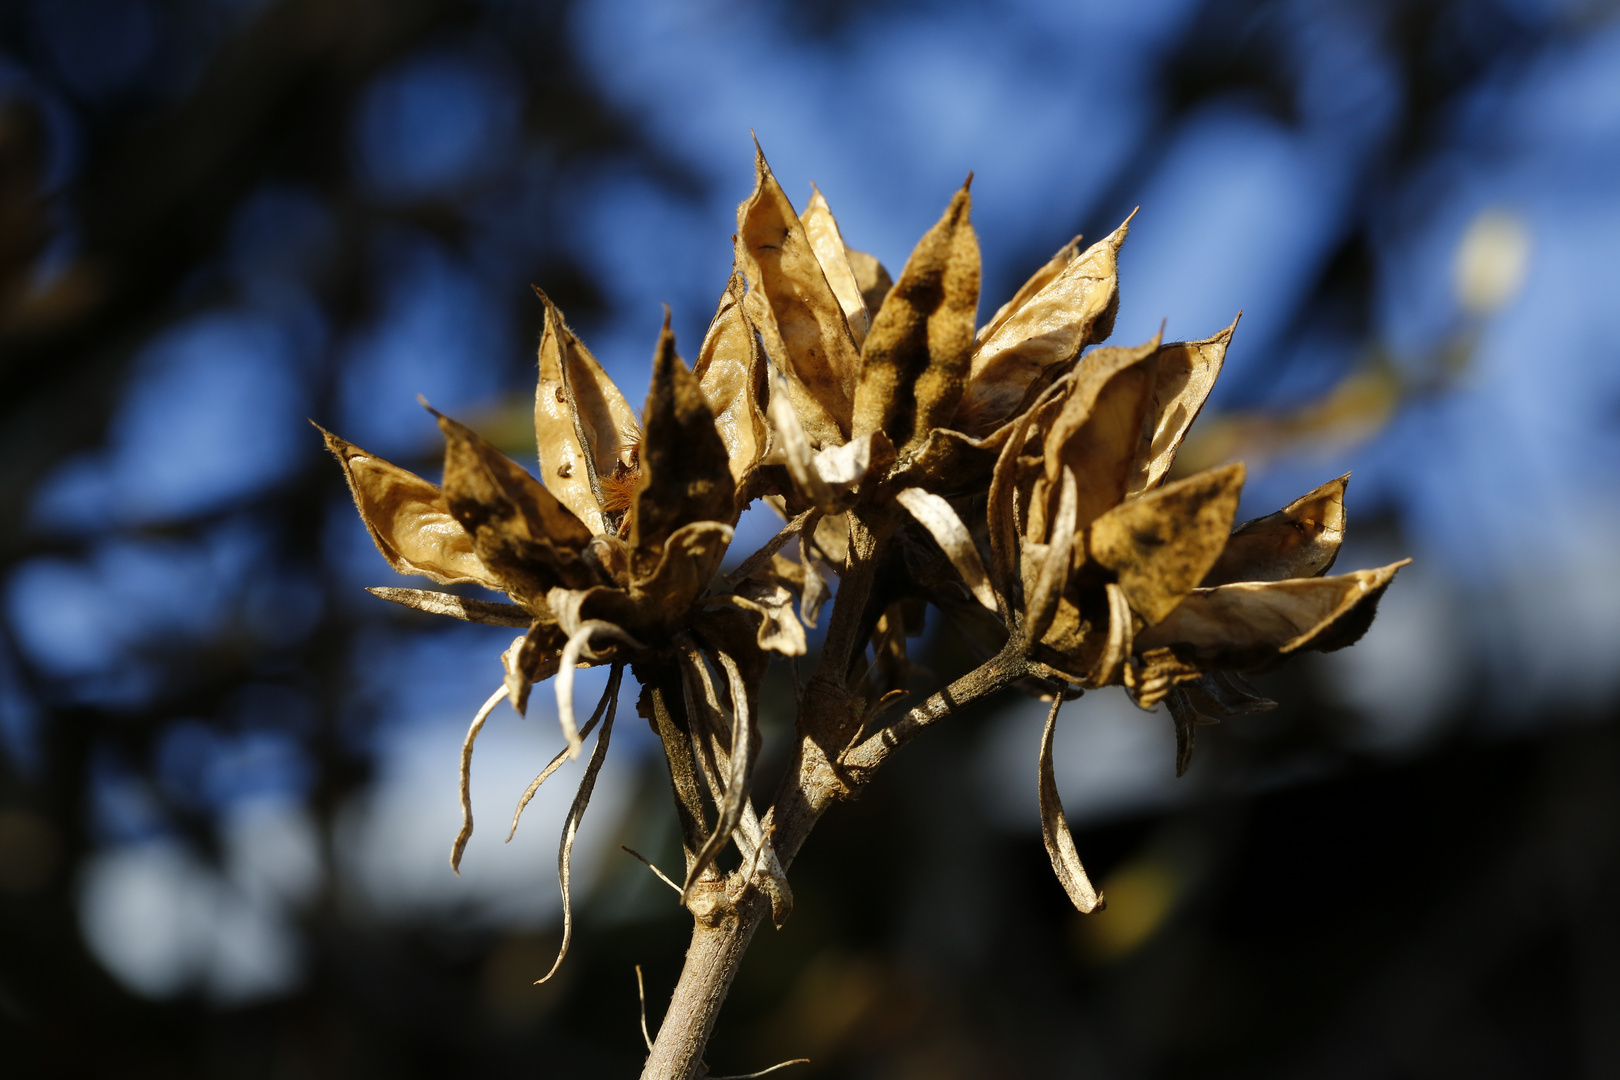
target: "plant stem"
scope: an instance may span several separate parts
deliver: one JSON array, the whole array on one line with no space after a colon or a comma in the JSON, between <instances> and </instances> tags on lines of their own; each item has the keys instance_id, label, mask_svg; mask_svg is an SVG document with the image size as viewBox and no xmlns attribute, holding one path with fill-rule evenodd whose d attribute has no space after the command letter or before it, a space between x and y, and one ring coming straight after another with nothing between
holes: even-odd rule
<instances>
[{"instance_id":1,"label":"plant stem","mask_svg":"<svg viewBox=\"0 0 1620 1080\"><path fill-rule=\"evenodd\" d=\"M702 1055L721 1007L752 936L770 907L756 891L750 889L747 897L714 926L697 919L679 981L643 1069L642 1080L695 1080L705 1073Z\"/></svg>"},{"instance_id":2,"label":"plant stem","mask_svg":"<svg viewBox=\"0 0 1620 1080\"><path fill-rule=\"evenodd\" d=\"M797 776L786 778L767 819L782 867L787 868L826 808L868 781L887 756L937 720L1032 673L1015 638L1000 655L949 685L889 727L874 734L852 749L839 769L832 768L811 739L803 739ZM726 890L730 903L721 906L713 919L697 919L683 969L642 1074L642 1080L696 1080L703 1075L702 1054L727 993L753 935L770 908L758 882L740 880L734 872Z\"/></svg>"}]
</instances>

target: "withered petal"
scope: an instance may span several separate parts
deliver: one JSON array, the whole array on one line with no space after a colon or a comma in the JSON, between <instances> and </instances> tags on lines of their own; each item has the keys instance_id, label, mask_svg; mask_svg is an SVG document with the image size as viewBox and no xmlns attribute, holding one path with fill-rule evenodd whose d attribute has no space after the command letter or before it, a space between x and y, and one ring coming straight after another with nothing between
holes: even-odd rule
<instances>
[{"instance_id":1,"label":"withered petal","mask_svg":"<svg viewBox=\"0 0 1620 1080\"><path fill-rule=\"evenodd\" d=\"M921 442L933 428L946 426L954 415L966 387L980 280L979 247L969 219L971 199L965 183L934 227L919 241L894 287L875 316L862 352L851 431L855 437L882 430L902 454Z\"/></svg>"},{"instance_id":2,"label":"withered petal","mask_svg":"<svg viewBox=\"0 0 1620 1080\"><path fill-rule=\"evenodd\" d=\"M1177 481L1120 504L1100 516L1091 526L1088 542L1089 556L1098 564L1114 572L1132 607L1149 626L1166 617L1204 578L1225 547L1245 477L1244 465L1236 463Z\"/></svg>"},{"instance_id":3,"label":"withered petal","mask_svg":"<svg viewBox=\"0 0 1620 1080\"><path fill-rule=\"evenodd\" d=\"M744 582L732 593L719 595L714 599L733 605L758 616L757 645L762 650L773 651L785 656L803 656L807 650L807 641L803 626L793 612L794 593L780 583L755 578Z\"/></svg>"},{"instance_id":4,"label":"withered petal","mask_svg":"<svg viewBox=\"0 0 1620 1080\"><path fill-rule=\"evenodd\" d=\"M1211 338L1200 341L1165 344L1159 351L1153 391L1146 421L1143 426L1128 494L1135 495L1157 486L1168 473L1190 427L1199 414L1221 370L1225 353L1240 318L1240 314L1229 326Z\"/></svg>"},{"instance_id":5,"label":"withered petal","mask_svg":"<svg viewBox=\"0 0 1620 1080\"><path fill-rule=\"evenodd\" d=\"M478 559L472 537L452 515L441 488L316 426L342 467L361 519L382 555L398 573L422 575L442 584L475 583L497 591L505 589L504 582Z\"/></svg>"},{"instance_id":6,"label":"withered petal","mask_svg":"<svg viewBox=\"0 0 1620 1080\"><path fill-rule=\"evenodd\" d=\"M1324 575L1335 562L1344 535L1346 520L1343 500L1350 473L1324 484L1275 513L1242 524L1232 533L1216 563L1201 584L1210 587L1242 581L1274 581Z\"/></svg>"}]
</instances>

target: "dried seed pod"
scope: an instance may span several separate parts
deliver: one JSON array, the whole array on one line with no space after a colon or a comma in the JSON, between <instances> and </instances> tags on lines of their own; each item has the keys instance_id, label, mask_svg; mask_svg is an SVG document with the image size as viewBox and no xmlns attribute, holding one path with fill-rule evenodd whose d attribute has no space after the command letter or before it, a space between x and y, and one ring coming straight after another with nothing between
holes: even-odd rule
<instances>
[{"instance_id":1,"label":"dried seed pod","mask_svg":"<svg viewBox=\"0 0 1620 1080\"><path fill-rule=\"evenodd\" d=\"M1199 414L1220 372L1226 351L1238 322L1236 317L1229 326L1211 338L1201 341L1166 344L1160 349L1155 367L1155 383L1128 490L1129 495L1139 494L1159 485L1167 474L1190 426Z\"/></svg>"},{"instance_id":2,"label":"dried seed pod","mask_svg":"<svg viewBox=\"0 0 1620 1080\"><path fill-rule=\"evenodd\" d=\"M572 333L548 297L536 287L545 309L545 325L538 353L538 377L535 400L535 421L541 481L595 535L610 531L604 509L610 501L609 486L633 468L641 429L628 403L594 357Z\"/></svg>"},{"instance_id":3,"label":"dried seed pod","mask_svg":"<svg viewBox=\"0 0 1620 1080\"><path fill-rule=\"evenodd\" d=\"M698 379L678 357L667 315L655 357L653 375L645 411L645 437L630 526L630 544L639 562L661 557L667 539L680 527L695 522L729 522L735 518L735 492L728 454Z\"/></svg>"},{"instance_id":4,"label":"dried seed pod","mask_svg":"<svg viewBox=\"0 0 1620 1080\"><path fill-rule=\"evenodd\" d=\"M902 454L921 442L933 428L947 425L956 411L966 385L979 287L980 268L978 244L969 220L971 200L965 183L936 225L918 243L896 283L875 316L862 353L851 431L855 438L882 431Z\"/></svg>"},{"instance_id":5,"label":"dried seed pod","mask_svg":"<svg viewBox=\"0 0 1620 1080\"><path fill-rule=\"evenodd\" d=\"M473 539L452 514L441 488L318 427L344 472L361 519L382 555L395 570L403 574L420 574L442 584L475 583L499 591L505 584L480 561L474 550Z\"/></svg>"},{"instance_id":6,"label":"dried seed pod","mask_svg":"<svg viewBox=\"0 0 1620 1080\"><path fill-rule=\"evenodd\" d=\"M1350 473L1324 484L1275 513L1241 524L1232 534L1220 556L1201 584L1208 587L1242 581L1276 581L1325 575L1336 559L1345 532L1344 496Z\"/></svg>"},{"instance_id":7,"label":"dried seed pod","mask_svg":"<svg viewBox=\"0 0 1620 1080\"><path fill-rule=\"evenodd\" d=\"M768 438L765 410L767 399L767 365L754 328L743 310L744 281L741 275L733 273L708 330L693 369L715 421L716 428L725 447L734 484L739 490L765 454ZM742 508L738 506L726 520L733 524Z\"/></svg>"},{"instance_id":8,"label":"dried seed pod","mask_svg":"<svg viewBox=\"0 0 1620 1080\"><path fill-rule=\"evenodd\" d=\"M749 312L764 339L766 350L788 381L794 405L817 445L835 444L848 438L853 394L859 361L842 305L828 281L804 227L756 144L756 188L739 207L735 263L749 284Z\"/></svg>"},{"instance_id":9,"label":"dried seed pod","mask_svg":"<svg viewBox=\"0 0 1620 1080\"><path fill-rule=\"evenodd\" d=\"M843 311L851 339L857 351L861 348L868 330L870 318L861 289L849 261L848 252L835 219L822 193L812 185L812 197L801 217L801 222L829 286Z\"/></svg>"},{"instance_id":10,"label":"dried seed pod","mask_svg":"<svg viewBox=\"0 0 1620 1080\"><path fill-rule=\"evenodd\" d=\"M1227 542L1245 476L1243 464L1238 463L1171 483L1142 497L1121 503L1099 517L1092 526L1087 544L1092 561L1115 573L1132 609L1150 626L1163 619L1202 581Z\"/></svg>"},{"instance_id":11,"label":"dried seed pod","mask_svg":"<svg viewBox=\"0 0 1620 1080\"><path fill-rule=\"evenodd\" d=\"M1106 338L1111 332L1118 301L1117 254L1128 232L1129 218L1117 230L1068 263L1029 298L990 322L972 353L969 384L954 426L973 435L990 431L1014 414L1029 392L1048 373L1060 371L1089 345Z\"/></svg>"}]
</instances>

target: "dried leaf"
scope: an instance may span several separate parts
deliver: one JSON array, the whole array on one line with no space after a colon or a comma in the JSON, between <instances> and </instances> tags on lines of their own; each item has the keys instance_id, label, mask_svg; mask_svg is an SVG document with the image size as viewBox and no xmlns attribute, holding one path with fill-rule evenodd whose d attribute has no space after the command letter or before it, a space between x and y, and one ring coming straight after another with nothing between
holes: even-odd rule
<instances>
[{"instance_id":1,"label":"dried leaf","mask_svg":"<svg viewBox=\"0 0 1620 1080\"><path fill-rule=\"evenodd\" d=\"M589 530L543 486L518 465L464 426L435 412L446 443L445 492L450 512L471 537L480 561L501 577L510 593L538 615L545 611L543 596L551 587L583 588L597 582L596 573L578 554L590 539Z\"/></svg>"},{"instance_id":2,"label":"dried leaf","mask_svg":"<svg viewBox=\"0 0 1620 1080\"><path fill-rule=\"evenodd\" d=\"M976 336L976 346L998 330L1004 323L1064 270L1077 255L1081 235L1076 235L1023 283L1011 299L999 307L990 320L980 328Z\"/></svg>"},{"instance_id":3,"label":"dried leaf","mask_svg":"<svg viewBox=\"0 0 1620 1080\"><path fill-rule=\"evenodd\" d=\"M329 449L342 466L360 516L381 554L395 570L403 574L420 574L442 584L475 583L497 591L506 588L500 578L483 565L474 551L473 538L452 515L441 488L318 427Z\"/></svg>"},{"instance_id":4,"label":"dried leaf","mask_svg":"<svg viewBox=\"0 0 1620 1080\"><path fill-rule=\"evenodd\" d=\"M1078 855L1065 817L1055 779L1052 750L1056 718L1064 697L1061 693L1055 696L1043 733L1039 758L1038 791L1043 840L1057 878L1078 910L1088 914L1106 907L1104 896L1090 882Z\"/></svg>"},{"instance_id":5,"label":"dried leaf","mask_svg":"<svg viewBox=\"0 0 1620 1080\"><path fill-rule=\"evenodd\" d=\"M736 262L751 290L766 302L751 310L769 352L793 387L796 397L810 397L836 426L836 432L824 431L825 423L800 408L806 427L820 444L842 442L849 432L851 401L859 358L841 305L827 279L804 228L756 145L756 186L752 195L739 206Z\"/></svg>"},{"instance_id":6,"label":"dried leaf","mask_svg":"<svg viewBox=\"0 0 1620 1080\"><path fill-rule=\"evenodd\" d=\"M1079 355L1084 348L1109 336L1118 304L1117 253L1128 232L1129 218L1118 229L1065 266L1051 281L988 332L973 351L968 389L961 403L955 427L973 434L991 430L1015 414L1030 389L1049 371L1058 370Z\"/></svg>"},{"instance_id":7,"label":"dried leaf","mask_svg":"<svg viewBox=\"0 0 1620 1080\"><path fill-rule=\"evenodd\" d=\"M1136 646L1142 651L1168 646L1181 658L1201 665L1249 669L1267 668L1288 655L1305 650L1330 651L1354 643L1371 623L1378 600L1398 570L1411 560L1403 560L1384 567L1325 578L1296 579L1262 583L1239 583L1195 590L1164 621L1138 635Z\"/></svg>"},{"instance_id":8,"label":"dried leaf","mask_svg":"<svg viewBox=\"0 0 1620 1080\"><path fill-rule=\"evenodd\" d=\"M1137 348L1103 346L1089 353L1075 370L1064 396L1063 405L1045 440L1044 470L1049 500L1063 466L1073 469L1080 487L1076 528L1085 528L1100 515L1123 500L1143 418L1153 386L1153 368L1158 339ZM1051 509L1046 500L1033 498L1026 532L1035 535L1041 531L1045 513Z\"/></svg>"},{"instance_id":9,"label":"dried leaf","mask_svg":"<svg viewBox=\"0 0 1620 1080\"><path fill-rule=\"evenodd\" d=\"M529 785L521 797L514 813L506 842L511 842L522 814L544 782L566 762L571 759L570 748L566 747L559 751ZM613 665L608 683L592 715L580 730L581 739L589 736L611 703L615 709L624 668L622 664Z\"/></svg>"},{"instance_id":10,"label":"dried leaf","mask_svg":"<svg viewBox=\"0 0 1620 1080\"><path fill-rule=\"evenodd\" d=\"M667 540L681 527L694 522L729 522L735 518L735 491L726 450L698 380L677 356L667 314L661 333L645 413L645 433L639 479L634 498L630 542L638 560L660 557Z\"/></svg>"},{"instance_id":11,"label":"dried leaf","mask_svg":"<svg viewBox=\"0 0 1620 1080\"><path fill-rule=\"evenodd\" d=\"M934 538L979 603L991 611L998 611L997 595L991 585L969 531L948 501L920 488L906 488L897 493L896 500Z\"/></svg>"},{"instance_id":12,"label":"dried leaf","mask_svg":"<svg viewBox=\"0 0 1620 1080\"><path fill-rule=\"evenodd\" d=\"M460 758L460 798L463 820L462 825L453 844L450 861L453 872L459 877L459 864L473 831L473 819L470 795L470 769L474 743L483 726L494 709L508 694L504 685L487 699L475 714L464 740Z\"/></svg>"},{"instance_id":13,"label":"dried leaf","mask_svg":"<svg viewBox=\"0 0 1620 1080\"><path fill-rule=\"evenodd\" d=\"M1291 578L1315 577L1327 573L1336 559L1345 532L1344 494L1350 473L1328 482L1275 513L1241 524L1230 536L1217 562L1201 584L1210 587L1242 581L1279 581Z\"/></svg>"},{"instance_id":14,"label":"dried leaf","mask_svg":"<svg viewBox=\"0 0 1620 1080\"><path fill-rule=\"evenodd\" d=\"M616 708L616 696L610 706L594 749L564 824L559 849L558 868L563 907L563 936L558 955L551 969L535 985L548 981L560 967L570 945L572 929L571 896L571 850L608 749Z\"/></svg>"},{"instance_id":15,"label":"dried leaf","mask_svg":"<svg viewBox=\"0 0 1620 1080\"><path fill-rule=\"evenodd\" d=\"M1146 421L1143 426L1128 494L1135 495L1157 486L1168 473L1189 428L1200 412L1220 372L1226 351L1241 314L1227 328L1209 339L1164 345L1159 351L1155 374L1155 383Z\"/></svg>"},{"instance_id":16,"label":"dried leaf","mask_svg":"<svg viewBox=\"0 0 1620 1080\"><path fill-rule=\"evenodd\" d=\"M443 615L470 622L511 627L528 627L534 618L522 607L510 604L463 598L452 594L423 590L388 587L372 587L365 590L373 595L406 607L432 614Z\"/></svg>"},{"instance_id":17,"label":"dried leaf","mask_svg":"<svg viewBox=\"0 0 1620 1080\"><path fill-rule=\"evenodd\" d=\"M771 394L768 411L774 436L772 442L774 455L780 457L798 494L815 508L827 513L837 506L836 496L814 465L814 447L801 422L800 414L791 403L789 395L785 390Z\"/></svg>"},{"instance_id":18,"label":"dried leaf","mask_svg":"<svg viewBox=\"0 0 1620 1080\"><path fill-rule=\"evenodd\" d=\"M610 526L603 512L608 499L605 485L632 467L640 428L628 403L584 345L574 336L549 298L536 288L545 310L545 325L538 353L538 377L534 409L541 482L594 534L606 533Z\"/></svg>"},{"instance_id":19,"label":"dried leaf","mask_svg":"<svg viewBox=\"0 0 1620 1080\"><path fill-rule=\"evenodd\" d=\"M1114 507L1093 522L1088 543L1091 558L1115 574L1132 607L1149 626L1162 620L1205 577L1225 546L1245 478L1244 465L1237 463L1177 481Z\"/></svg>"},{"instance_id":20,"label":"dried leaf","mask_svg":"<svg viewBox=\"0 0 1620 1080\"><path fill-rule=\"evenodd\" d=\"M674 700L672 680L679 677L684 690L684 678L675 670L652 673L655 681L647 682L640 711L651 721L661 740L670 776L687 865L691 865L697 854L706 844L708 833L696 780L691 742L682 723L670 710L669 703ZM684 724L692 723L687 717Z\"/></svg>"},{"instance_id":21,"label":"dried leaf","mask_svg":"<svg viewBox=\"0 0 1620 1080\"><path fill-rule=\"evenodd\" d=\"M743 311L744 279L734 272L705 337L693 370L714 417L716 428L727 451L729 466L734 483L739 486L765 453L768 434L764 411L767 398L766 363L755 330ZM725 520L735 521L735 514Z\"/></svg>"},{"instance_id":22,"label":"dried leaf","mask_svg":"<svg viewBox=\"0 0 1620 1080\"><path fill-rule=\"evenodd\" d=\"M969 186L965 183L936 225L918 242L898 281L875 316L862 355L851 430L854 437L882 430L902 454L921 442L933 428L947 426L956 411L967 382L980 278L979 248L971 226Z\"/></svg>"},{"instance_id":23,"label":"dried leaf","mask_svg":"<svg viewBox=\"0 0 1620 1080\"><path fill-rule=\"evenodd\" d=\"M856 489L872 471L883 469L894 460L894 448L883 432L872 432L839 446L826 448L816 453L812 460L813 469L835 494L841 497Z\"/></svg>"},{"instance_id":24,"label":"dried leaf","mask_svg":"<svg viewBox=\"0 0 1620 1080\"><path fill-rule=\"evenodd\" d=\"M858 352L865 339L869 323L869 316L860 287L850 266L846 247L835 219L822 193L812 185L813 195L801 218L805 232L826 279L844 314L853 345Z\"/></svg>"}]
</instances>

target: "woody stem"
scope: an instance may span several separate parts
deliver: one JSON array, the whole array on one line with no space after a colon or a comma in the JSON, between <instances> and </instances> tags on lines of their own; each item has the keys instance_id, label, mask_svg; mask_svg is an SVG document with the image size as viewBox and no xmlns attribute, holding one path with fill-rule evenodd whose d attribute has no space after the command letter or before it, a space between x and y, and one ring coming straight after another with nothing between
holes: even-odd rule
<instances>
[{"instance_id":1,"label":"woody stem","mask_svg":"<svg viewBox=\"0 0 1620 1080\"><path fill-rule=\"evenodd\" d=\"M823 812L836 800L850 797L891 753L937 720L1034 672L1023 655L1022 642L1015 637L997 657L952 683L888 727L856 746L846 757L849 769L829 762L813 739L802 736L798 770L785 778L766 821L782 867L788 867ZM696 1080L707 1073L701 1057L720 1010L755 930L771 909L760 881L743 881L734 871L724 891L732 900L696 921L685 963L642 1074L642 1080ZM801 716L801 730L832 722L834 718Z\"/></svg>"}]
</instances>

